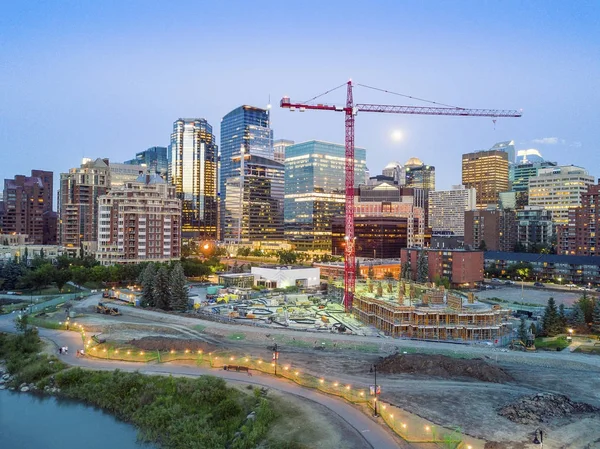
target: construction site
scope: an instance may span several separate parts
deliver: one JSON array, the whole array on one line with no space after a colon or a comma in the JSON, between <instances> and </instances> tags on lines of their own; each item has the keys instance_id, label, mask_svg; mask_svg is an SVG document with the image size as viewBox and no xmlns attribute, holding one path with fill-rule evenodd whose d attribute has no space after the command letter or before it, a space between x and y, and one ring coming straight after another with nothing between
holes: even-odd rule
<instances>
[{"instance_id":1,"label":"construction site","mask_svg":"<svg viewBox=\"0 0 600 449\"><path fill-rule=\"evenodd\" d=\"M403 337L432 340L476 341L481 340L502 344L512 331L509 325L510 310L478 302L471 292L466 297L446 291L443 286L437 288L429 286L403 282L395 283L388 282L385 288L381 282L376 288L369 280L367 283L357 285L353 303L353 312L356 318L365 324L373 326L392 337Z\"/></svg>"}]
</instances>

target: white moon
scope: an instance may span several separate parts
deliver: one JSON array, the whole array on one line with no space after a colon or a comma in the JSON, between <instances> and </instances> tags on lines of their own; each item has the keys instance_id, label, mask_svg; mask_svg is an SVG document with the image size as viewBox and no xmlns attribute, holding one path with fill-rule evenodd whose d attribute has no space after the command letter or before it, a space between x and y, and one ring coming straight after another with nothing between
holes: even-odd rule
<instances>
[{"instance_id":1,"label":"white moon","mask_svg":"<svg viewBox=\"0 0 600 449\"><path fill-rule=\"evenodd\" d=\"M402 131L397 129L392 131L391 136L392 140L397 141L401 141L403 137L403 135Z\"/></svg>"}]
</instances>

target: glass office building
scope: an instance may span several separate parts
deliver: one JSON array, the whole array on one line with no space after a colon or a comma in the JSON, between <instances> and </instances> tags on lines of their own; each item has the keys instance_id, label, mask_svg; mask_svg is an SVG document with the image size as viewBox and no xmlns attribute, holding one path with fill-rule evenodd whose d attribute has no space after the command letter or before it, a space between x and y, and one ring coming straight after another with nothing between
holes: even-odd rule
<instances>
[{"instance_id":1,"label":"glass office building","mask_svg":"<svg viewBox=\"0 0 600 449\"><path fill-rule=\"evenodd\" d=\"M274 160L273 139L273 132L270 127L270 119L268 110L246 105L242 105L224 116L221 122L221 136L219 186L219 190L221 206L221 226L224 238L229 238L232 234L225 235L226 223L231 223L233 218L227 216L227 198L228 192L226 184L230 178L238 178L242 175L241 170L241 154L244 153L245 157L254 156L268 160ZM258 164L257 159L253 163Z\"/></svg>"},{"instance_id":2,"label":"glass office building","mask_svg":"<svg viewBox=\"0 0 600 449\"><path fill-rule=\"evenodd\" d=\"M182 238L218 239L217 173L217 148L211 125L203 118L184 118L174 121L169 150L168 171L169 182L176 186L177 195L182 201Z\"/></svg>"},{"instance_id":3,"label":"glass office building","mask_svg":"<svg viewBox=\"0 0 600 449\"><path fill-rule=\"evenodd\" d=\"M126 161L125 164L134 165L145 165L151 174L158 174L166 180L168 175L168 163L167 148L155 146L141 152L136 153L136 158Z\"/></svg>"},{"instance_id":4,"label":"glass office building","mask_svg":"<svg viewBox=\"0 0 600 449\"><path fill-rule=\"evenodd\" d=\"M331 223L333 217L343 215L345 211L345 146L319 141L310 141L286 147L284 219L286 238L299 250L331 252L332 229ZM366 150L362 148L355 148L355 187L364 182L366 169Z\"/></svg>"}]
</instances>

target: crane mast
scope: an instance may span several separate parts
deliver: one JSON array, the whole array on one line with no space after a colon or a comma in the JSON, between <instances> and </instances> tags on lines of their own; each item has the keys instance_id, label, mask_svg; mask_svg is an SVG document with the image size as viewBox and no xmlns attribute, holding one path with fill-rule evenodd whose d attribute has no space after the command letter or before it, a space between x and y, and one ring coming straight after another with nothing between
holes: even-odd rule
<instances>
[{"instance_id":1,"label":"crane mast","mask_svg":"<svg viewBox=\"0 0 600 449\"><path fill-rule=\"evenodd\" d=\"M353 97L353 85L351 79L347 83L347 94L345 107L325 104L292 103L289 97L283 97L279 105L283 108L287 108L291 111L320 110L343 112L345 116L345 232L344 239L345 243L344 256L344 306L346 312L350 312L352 308L356 277L354 222L354 170L355 166L354 149L354 134L355 116L358 111L366 112L393 113L419 115L461 116L478 117L522 117L521 112L516 110L472 109L453 107L426 107L370 104L354 104Z\"/></svg>"}]
</instances>

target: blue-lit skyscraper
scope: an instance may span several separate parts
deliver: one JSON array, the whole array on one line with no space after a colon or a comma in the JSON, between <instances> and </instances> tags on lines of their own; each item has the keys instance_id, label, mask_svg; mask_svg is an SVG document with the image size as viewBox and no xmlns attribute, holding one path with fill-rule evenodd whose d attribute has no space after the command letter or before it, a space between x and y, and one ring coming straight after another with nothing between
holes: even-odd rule
<instances>
[{"instance_id":1,"label":"blue-lit skyscraper","mask_svg":"<svg viewBox=\"0 0 600 449\"><path fill-rule=\"evenodd\" d=\"M232 223L235 219L227 216L229 210L233 210L231 203L227 207L227 199L228 191L232 192L232 188L225 188L228 181L239 183L239 178L243 175L240 170L242 158L240 154L244 153L246 161L250 162L247 158L252 158L252 166L257 167L257 161L254 157L274 161L273 138L273 132L270 127L269 110L244 105L235 109L223 117L221 124L219 189L221 208L221 228L223 233L222 237L229 240L232 236L230 232L225 232L226 223ZM242 198L251 198L246 194L242 194Z\"/></svg>"},{"instance_id":2,"label":"blue-lit skyscraper","mask_svg":"<svg viewBox=\"0 0 600 449\"><path fill-rule=\"evenodd\" d=\"M300 250L331 251L332 231L331 227L332 217L343 216L345 211L345 147L342 145L318 141L309 141L289 146L285 150L285 177L284 222L286 239ZM355 148L355 186L364 183L366 167L366 149Z\"/></svg>"},{"instance_id":3,"label":"blue-lit skyscraper","mask_svg":"<svg viewBox=\"0 0 600 449\"><path fill-rule=\"evenodd\" d=\"M146 165L147 168L152 174L157 173L166 180L168 175L168 163L167 148L155 146L141 152L136 153L136 157L133 159L125 162L125 164L136 165Z\"/></svg>"},{"instance_id":4,"label":"blue-lit skyscraper","mask_svg":"<svg viewBox=\"0 0 600 449\"><path fill-rule=\"evenodd\" d=\"M181 118L174 122L169 150L168 171L169 182L176 186L177 195L182 201L182 238L218 239L217 173L217 148L211 126L204 118Z\"/></svg>"}]
</instances>

